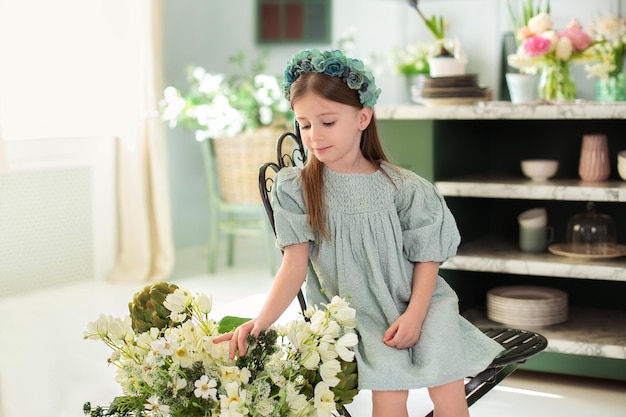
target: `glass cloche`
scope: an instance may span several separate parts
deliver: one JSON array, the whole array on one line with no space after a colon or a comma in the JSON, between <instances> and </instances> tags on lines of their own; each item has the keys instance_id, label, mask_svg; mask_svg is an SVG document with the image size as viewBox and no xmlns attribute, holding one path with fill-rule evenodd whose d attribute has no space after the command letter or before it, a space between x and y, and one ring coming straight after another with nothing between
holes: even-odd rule
<instances>
[{"instance_id":1,"label":"glass cloche","mask_svg":"<svg viewBox=\"0 0 626 417\"><path fill-rule=\"evenodd\" d=\"M586 212L574 215L568 222L567 231L567 242L572 252L583 254L596 255L601 255L614 250L617 244L616 227L615 223L611 217L605 214L597 213L595 211L594 203L588 202L586 208Z\"/></svg>"}]
</instances>

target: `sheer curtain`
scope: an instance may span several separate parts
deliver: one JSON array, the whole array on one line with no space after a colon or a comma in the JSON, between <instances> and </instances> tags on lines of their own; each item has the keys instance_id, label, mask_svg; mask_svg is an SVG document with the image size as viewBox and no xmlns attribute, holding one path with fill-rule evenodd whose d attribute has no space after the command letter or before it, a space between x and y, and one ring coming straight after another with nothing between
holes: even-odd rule
<instances>
[{"instance_id":1,"label":"sheer curtain","mask_svg":"<svg viewBox=\"0 0 626 417\"><path fill-rule=\"evenodd\" d=\"M137 6L132 21L137 22L138 31L136 37L140 72L139 76L140 112L135 128L131 128L118 138L118 185L119 251L116 265L109 278L116 281L155 281L167 278L172 270L174 260L171 230L169 195L167 185L167 178L164 125L160 119L158 106L163 88L161 69L162 0L141 0L136 2Z\"/></svg>"},{"instance_id":2,"label":"sheer curtain","mask_svg":"<svg viewBox=\"0 0 626 417\"><path fill-rule=\"evenodd\" d=\"M6 159L4 149L4 145L2 137L2 130L0 125L0 176L6 171ZM1 182L1 178L0 177L0 182Z\"/></svg>"},{"instance_id":3,"label":"sheer curtain","mask_svg":"<svg viewBox=\"0 0 626 417\"><path fill-rule=\"evenodd\" d=\"M0 173L8 156L3 152L12 149L1 144L31 138L117 138L117 231L111 231L118 239L116 260L107 278L114 281L153 281L168 278L174 263L165 149L165 125L159 119L158 103L163 90L161 78L161 28L163 0L109 0L103 1L67 0L0 0L0 118L4 139L0 134Z\"/></svg>"}]
</instances>

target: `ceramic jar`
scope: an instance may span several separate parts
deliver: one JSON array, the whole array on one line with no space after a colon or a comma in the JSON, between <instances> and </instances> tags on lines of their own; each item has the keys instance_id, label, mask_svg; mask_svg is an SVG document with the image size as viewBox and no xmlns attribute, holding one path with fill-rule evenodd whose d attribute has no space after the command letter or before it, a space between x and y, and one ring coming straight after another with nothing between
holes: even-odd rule
<instances>
[{"instance_id":1,"label":"ceramic jar","mask_svg":"<svg viewBox=\"0 0 626 417\"><path fill-rule=\"evenodd\" d=\"M607 180L610 174L610 165L607 138L605 134L585 134L583 138L580 157L579 168L579 176L584 181L603 181Z\"/></svg>"}]
</instances>

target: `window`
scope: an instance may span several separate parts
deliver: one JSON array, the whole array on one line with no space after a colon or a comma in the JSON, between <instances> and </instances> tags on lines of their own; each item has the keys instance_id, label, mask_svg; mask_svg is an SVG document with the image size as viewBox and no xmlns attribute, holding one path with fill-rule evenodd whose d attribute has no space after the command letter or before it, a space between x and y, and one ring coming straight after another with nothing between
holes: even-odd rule
<instances>
[{"instance_id":1,"label":"window","mask_svg":"<svg viewBox=\"0 0 626 417\"><path fill-rule=\"evenodd\" d=\"M257 42L261 44L292 42L317 42L326 43L330 42L330 16L331 0L257 0Z\"/></svg>"}]
</instances>

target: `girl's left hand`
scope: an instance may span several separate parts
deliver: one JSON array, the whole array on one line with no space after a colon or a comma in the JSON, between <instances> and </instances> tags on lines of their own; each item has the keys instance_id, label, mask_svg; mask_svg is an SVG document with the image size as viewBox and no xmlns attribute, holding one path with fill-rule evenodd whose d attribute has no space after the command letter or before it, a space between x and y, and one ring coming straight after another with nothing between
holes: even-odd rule
<instances>
[{"instance_id":1,"label":"girl's left hand","mask_svg":"<svg viewBox=\"0 0 626 417\"><path fill-rule=\"evenodd\" d=\"M415 317L404 313L388 328L383 337L382 342L388 346L398 349L407 349L415 345L419 340L421 329L421 323L416 323Z\"/></svg>"}]
</instances>

